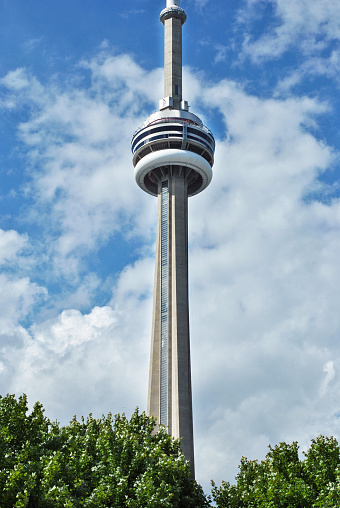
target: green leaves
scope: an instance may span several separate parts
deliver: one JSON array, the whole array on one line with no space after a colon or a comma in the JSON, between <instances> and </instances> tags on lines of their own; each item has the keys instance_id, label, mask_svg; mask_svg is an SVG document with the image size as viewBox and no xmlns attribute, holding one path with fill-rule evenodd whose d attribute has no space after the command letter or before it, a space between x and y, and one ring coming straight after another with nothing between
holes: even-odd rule
<instances>
[{"instance_id":1,"label":"green leaves","mask_svg":"<svg viewBox=\"0 0 340 508\"><path fill-rule=\"evenodd\" d=\"M336 507L340 506L340 453L339 446L335 438L320 436L315 440L313 440L310 448L305 454L305 460L299 460L297 443L288 444L282 443L270 449L264 461L252 461L242 458L237 477L237 484L232 486L228 483L223 483L219 488L213 483L213 497L218 507L223 508L243 508L247 507L262 508L286 508L290 507L299 508Z\"/></svg>"},{"instance_id":2,"label":"green leaves","mask_svg":"<svg viewBox=\"0 0 340 508\"><path fill-rule=\"evenodd\" d=\"M62 427L46 418L41 404L37 403L29 415L27 397L23 395L17 399L12 395L0 398L0 508L76 508L80 507L99 508L205 508L211 506L200 486L192 479L189 466L180 450L180 443L168 435L164 427L154 434L155 421L136 410L129 421L124 415L108 415L96 420L91 414L79 422L75 416L68 426ZM224 482L219 488L212 482L213 498L218 508L323 508L340 506L340 452L337 440L332 437L319 436L313 442L301 461L299 457L297 442L290 444L282 443L270 448L264 461L250 461L242 457L235 485Z\"/></svg>"},{"instance_id":3,"label":"green leaves","mask_svg":"<svg viewBox=\"0 0 340 508\"><path fill-rule=\"evenodd\" d=\"M42 406L37 402L30 415L26 416L28 409L26 395L21 396L17 401L13 395L9 395L0 398L0 505L4 508L19 508L29 506L34 506L38 496L41 464L40 459L44 454L44 446L45 438L48 432L49 423L44 414Z\"/></svg>"},{"instance_id":4,"label":"green leaves","mask_svg":"<svg viewBox=\"0 0 340 508\"><path fill-rule=\"evenodd\" d=\"M62 427L46 418L42 407L38 402L28 415L27 399L25 395L16 400L12 394L0 398L0 507L5 508L33 508L83 507L100 508L104 507L153 508L165 507L192 508L208 507L209 504L200 486L192 479L189 466L180 450L179 442L170 437L164 428L154 434L155 421L136 410L129 421L124 415L108 415L96 420L91 414L86 420L77 421L75 417L68 426Z\"/></svg>"}]
</instances>

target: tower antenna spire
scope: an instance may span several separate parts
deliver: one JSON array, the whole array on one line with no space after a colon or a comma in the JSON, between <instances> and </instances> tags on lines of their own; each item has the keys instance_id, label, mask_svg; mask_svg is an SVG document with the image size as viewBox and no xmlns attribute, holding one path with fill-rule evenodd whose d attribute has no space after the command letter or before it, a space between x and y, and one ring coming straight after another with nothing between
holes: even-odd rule
<instances>
[{"instance_id":1,"label":"tower antenna spire","mask_svg":"<svg viewBox=\"0 0 340 508\"><path fill-rule=\"evenodd\" d=\"M181 110L182 92L182 26L186 20L186 13L180 6L180 0L167 0L166 8L160 13L160 19L164 26L164 98L166 107Z\"/></svg>"},{"instance_id":2,"label":"tower antenna spire","mask_svg":"<svg viewBox=\"0 0 340 508\"><path fill-rule=\"evenodd\" d=\"M160 19L164 26L164 97L160 102L160 110L150 115L134 135L132 141L133 162L136 182L144 191L158 198L158 212L154 296L149 384L147 413L157 419L157 426L164 425L170 434L181 440L181 447L186 459L190 461L191 470L194 477L194 454L190 352L188 286L188 198L204 190L211 181L214 158L215 142L211 131L205 127L199 117L190 112L186 101L182 101L182 26L186 20L186 13L180 6L180 0L168 0L160 15Z\"/></svg>"}]
</instances>

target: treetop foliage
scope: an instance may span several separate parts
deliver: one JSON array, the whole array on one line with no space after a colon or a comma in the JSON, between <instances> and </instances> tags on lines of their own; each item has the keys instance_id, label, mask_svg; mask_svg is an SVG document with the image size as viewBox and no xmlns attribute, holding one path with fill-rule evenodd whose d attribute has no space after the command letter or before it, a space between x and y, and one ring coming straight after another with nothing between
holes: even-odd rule
<instances>
[{"instance_id":1,"label":"treetop foliage","mask_svg":"<svg viewBox=\"0 0 340 508\"><path fill-rule=\"evenodd\" d=\"M291 444L281 443L273 447L269 447L269 451L264 461L250 461L243 457L236 478L236 485L231 485L227 482L222 482L222 486L218 488L213 481L213 498L219 508L315 508L340 507L340 452L337 440L332 437L319 436L312 442L308 452L303 452L304 456L303 460L299 460L297 441Z\"/></svg>"},{"instance_id":2,"label":"treetop foliage","mask_svg":"<svg viewBox=\"0 0 340 508\"><path fill-rule=\"evenodd\" d=\"M44 408L37 402L29 414L26 395L16 398L11 394L0 398L0 508L7 508L112 508L206 508L211 506L202 489L192 478L189 464L181 453L179 441L168 435L164 427L155 433L155 420L136 410L129 421L124 415L108 415L96 420L91 414L79 421L74 417L67 427L51 421L44 415ZM300 460L296 442L269 447L269 451L264 461L252 461L242 457L235 485L225 482L218 488L213 481L212 495L217 508L317 508L340 507L340 452L337 439L320 436L313 440L309 449Z\"/></svg>"},{"instance_id":3,"label":"treetop foliage","mask_svg":"<svg viewBox=\"0 0 340 508\"><path fill-rule=\"evenodd\" d=\"M179 442L168 435L165 429L154 432L155 420L136 410L129 421L124 415L107 415L98 420L91 416L78 422L75 416L68 426L60 427L58 423L47 420L41 403L36 403L29 415L26 395L16 398L13 394L0 398L0 508L59 508L83 507L100 508L104 507L153 508L167 507L190 508L208 507L209 504L200 486L192 479L189 466L181 452Z\"/></svg>"}]
</instances>

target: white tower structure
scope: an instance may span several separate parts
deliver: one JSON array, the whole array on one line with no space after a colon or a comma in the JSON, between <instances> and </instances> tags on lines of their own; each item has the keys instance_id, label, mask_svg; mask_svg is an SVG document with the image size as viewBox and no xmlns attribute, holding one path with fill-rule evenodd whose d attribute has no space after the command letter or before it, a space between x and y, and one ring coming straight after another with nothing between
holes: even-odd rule
<instances>
[{"instance_id":1,"label":"white tower structure","mask_svg":"<svg viewBox=\"0 0 340 508\"><path fill-rule=\"evenodd\" d=\"M148 414L157 418L157 425L164 425L173 436L182 440L181 447L185 456L189 461L194 476L194 456L189 328L188 283L188 198L204 190L209 184L212 178L215 144L213 135L203 124L199 117L189 112L188 103L182 99L182 26L186 20L186 13L180 6L180 0L167 0L166 8L160 13L160 19L164 26L165 41L164 48L164 98L160 100L159 110L148 117L142 127L137 130L132 139L132 148L136 182L146 192L158 198L158 217L152 334L148 402Z\"/></svg>"}]
</instances>

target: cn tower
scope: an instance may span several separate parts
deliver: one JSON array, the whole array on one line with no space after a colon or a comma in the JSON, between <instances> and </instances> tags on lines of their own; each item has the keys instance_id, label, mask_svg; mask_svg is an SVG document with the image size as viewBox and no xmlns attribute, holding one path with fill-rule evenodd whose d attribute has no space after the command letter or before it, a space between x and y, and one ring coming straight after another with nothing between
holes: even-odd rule
<instances>
[{"instance_id":1,"label":"cn tower","mask_svg":"<svg viewBox=\"0 0 340 508\"><path fill-rule=\"evenodd\" d=\"M133 161L136 182L144 191L158 198L158 217L156 251L152 333L148 401L148 415L156 417L158 426L163 424L174 437L182 440L181 447L194 475L194 456L190 348L188 292L188 198L204 190L211 182L215 144L213 135L203 124L199 117L189 112L188 102L182 99L182 26L186 20L186 13L180 6L180 0L167 0L166 8L160 13L160 19L164 26L164 96L159 103L159 111L153 113L135 133L132 140Z\"/></svg>"}]
</instances>

